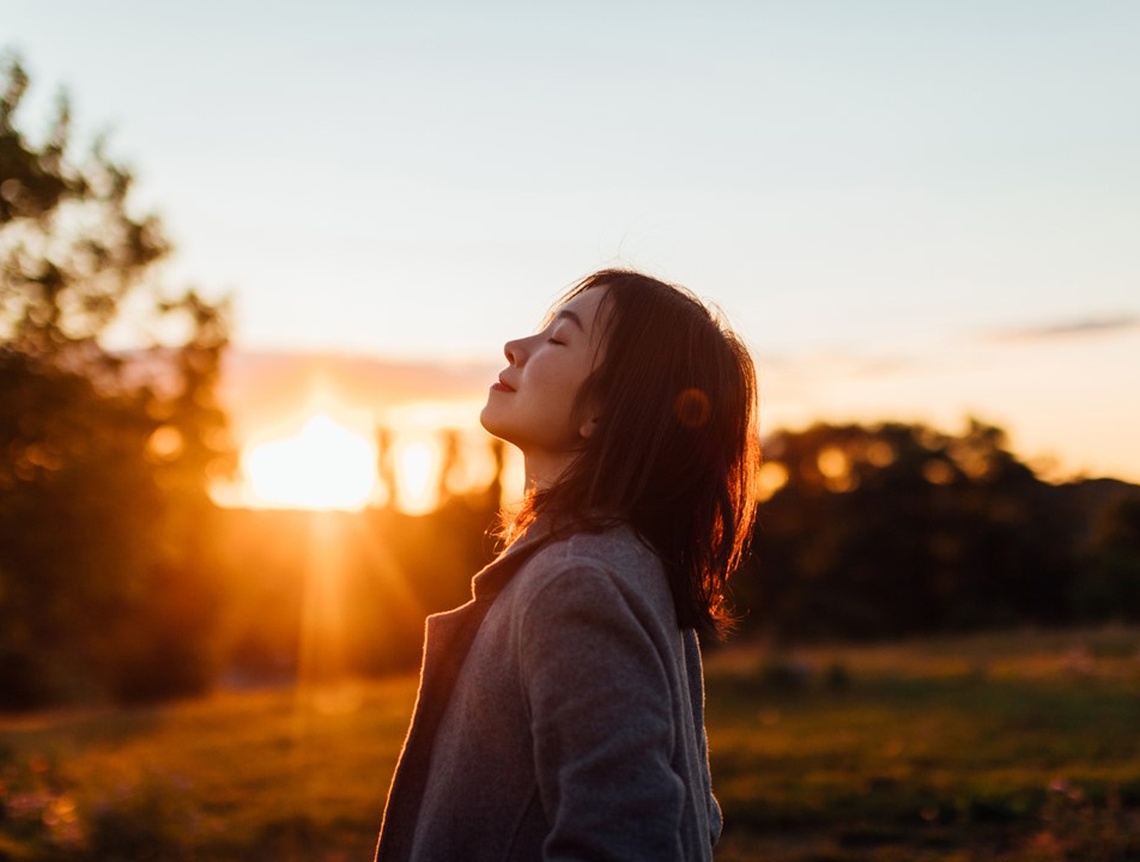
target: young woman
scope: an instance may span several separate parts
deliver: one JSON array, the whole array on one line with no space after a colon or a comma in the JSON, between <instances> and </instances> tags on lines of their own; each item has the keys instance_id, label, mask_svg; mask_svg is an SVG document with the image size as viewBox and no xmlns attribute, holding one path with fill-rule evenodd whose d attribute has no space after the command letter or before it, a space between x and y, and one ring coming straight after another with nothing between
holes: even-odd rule
<instances>
[{"instance_id":1,"label":"young woman","mask_svg":"<svg viewBox=\"0 0 1140 862\"><path fill-rule=\"evenodd\" d=\"M521 512L508 525L509 548L473 579L474 600L454 611L429 617L420 690L408 737L390 791L377 852L377 860L709 860L722 823L710 784L703 714L703 685L697 632L714 632L724 623L723 590L727 575L739 562L754 519L752 480L758 457L754 367L743 344L688 292L636 272L606 269L584 279L567 293L539 333L506 343L507 366L492 387L480 421L490 433L522 449L528 490Z\"/></svg>"}]
</instances>

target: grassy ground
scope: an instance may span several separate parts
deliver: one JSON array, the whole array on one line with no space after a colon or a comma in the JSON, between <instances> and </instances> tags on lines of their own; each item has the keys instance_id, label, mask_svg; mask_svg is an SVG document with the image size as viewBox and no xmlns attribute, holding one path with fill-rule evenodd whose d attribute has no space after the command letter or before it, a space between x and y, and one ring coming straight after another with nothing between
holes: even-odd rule
<instances>
[{"instance_id":1,"label":"grassy ground","mask_svg":"<svg viewBox=\"0 0 1140 862\"><path fill-rule=\"evenodd\" d=\"M710 662L710 740L715 780L729 826L717 859L811 860L1115 860L1140 859L1140 635L1133 630L1057 634L1027 633L914 643L874 649L822 650L793 656L765 657L740 651L714 656Z\"/></svg>"},{"instance_id":2,"label":"grassy ground","mask_svg":"<svg viewBox=\"0 0 1140 862\"><path fill-rule=\"evenodd\" d=\"M767 859L781 862L1023 860L1140 860L1140 630L1112 629L1094 632L1023 633L778 655L740 646L708 657L709 723L715 783L727 821L717 860ZM405 678L317 692L245 692L147 710L75 712L0 719L0 859L207 860L360 860L370 856L387 785L414 696L414 679Z\"/></svg>"}]
</instances>

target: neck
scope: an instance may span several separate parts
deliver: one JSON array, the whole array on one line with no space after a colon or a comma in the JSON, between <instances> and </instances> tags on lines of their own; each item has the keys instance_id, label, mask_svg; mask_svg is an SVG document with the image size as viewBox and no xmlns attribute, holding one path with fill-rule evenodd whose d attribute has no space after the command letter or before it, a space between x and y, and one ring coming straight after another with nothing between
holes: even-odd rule
<instances>
[{"instance_id":1,"label":"neck","mask_svg":"<svg viewBox=\"0 0 1140 862\"><path fill-rule=\"evenodd\" d=\"M551 456L524 454L524 472L527 491L543 491L549 489L559 480L571 463L572 458L568 456L555 457Z\"/></svg>"}]
</instances>

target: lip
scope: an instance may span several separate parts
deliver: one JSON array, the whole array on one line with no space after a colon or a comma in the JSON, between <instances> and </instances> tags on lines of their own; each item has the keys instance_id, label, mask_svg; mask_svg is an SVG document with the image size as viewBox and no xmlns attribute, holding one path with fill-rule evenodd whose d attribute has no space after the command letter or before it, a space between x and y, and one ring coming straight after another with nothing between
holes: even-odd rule
<instances>
[{"instance_id":1,"label":"lip","mask_svg":"<svg viewBox=\"0 0 1140 862\"><path fill-rule=\"evenodd\" d=\"M497 381L490 387L492 391L511 392L515 392L515 389L504 381L501 374Z\"/></svg>"}]
</instances>

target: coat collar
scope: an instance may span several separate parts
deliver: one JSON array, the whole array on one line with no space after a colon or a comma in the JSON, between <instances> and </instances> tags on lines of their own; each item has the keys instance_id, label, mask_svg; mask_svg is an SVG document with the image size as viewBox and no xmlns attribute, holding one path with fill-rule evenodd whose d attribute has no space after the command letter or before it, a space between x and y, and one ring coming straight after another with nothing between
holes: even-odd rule
<instances>
[{"instance_id":1,"label":"coat collar","mask_svg":"<svg viewBox=\"0 0 1140 862\"><path fill-rule=\"evenodd\" d=\"M527 528L525 533L505 550L495 559L476 574L472 582L472 590L475 600L491 599L498 595L525 561L552 537L553 530L549 518L539 517Z\"/></svg>"}]
</instances>

